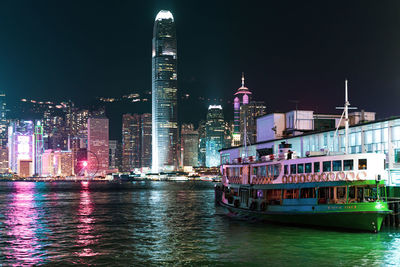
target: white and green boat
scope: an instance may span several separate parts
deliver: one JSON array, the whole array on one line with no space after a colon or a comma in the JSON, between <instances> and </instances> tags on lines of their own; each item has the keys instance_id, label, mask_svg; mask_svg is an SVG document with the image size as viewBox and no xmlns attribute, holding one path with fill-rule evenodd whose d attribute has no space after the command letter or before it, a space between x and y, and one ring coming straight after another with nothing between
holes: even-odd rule
<instances>
[{"instance_id":1,"label":"white and green boat","mask_svg":"<svg viewBox=\"0 0 400 267\"><path fill-rule=\"evenodd\" d=\"M376 232L380 231L383 220L387 214L391 212L386 201L386 190L385 186L386 174L384 167L385 155L372 153L362 154L324 155L304 158L286 159L291 145L282 143L280 147L280 154L279 158L255 162L227 164L220 166L223 174L221 185L217 187L217 202L231 215L284 223L346 228Z\"/></svg>"}]
</instances>

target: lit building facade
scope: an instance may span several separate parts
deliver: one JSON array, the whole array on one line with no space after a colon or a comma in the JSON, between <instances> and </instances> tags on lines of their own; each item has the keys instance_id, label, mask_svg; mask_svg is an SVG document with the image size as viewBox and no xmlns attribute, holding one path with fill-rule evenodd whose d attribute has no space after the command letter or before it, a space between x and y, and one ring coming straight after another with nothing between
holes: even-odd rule
<instances>
[{"instance_id":1,"label":"lit building facade","mask_svg":"<svg viewBox=\"0 0 400 267\"><path fill-rule=\"evenodd\" d=\"M225 125L222 107L219 105L210 105L208 109L207 118L205 127L206 135L206 167L215 167L220 165L220 157L218 151L224 147L225 138Z\"/></svg>"},{"instance_id":2,"label":"lit building facade","mask_svg":"<svg viewBox=\"0 0 400 267\"><path fill-rule=\"evenodd\" d=\"M42 155L41 175L46 177L65 177L74 175L74 166L73 153L70 151L65 151L48 149L43 152Z\"/></svg>"},{"instance_id":3,"label":"lit building facade","mask_svg":"<svg viewBox=\"0 0 400 267\"><path fill-rule=\"evenodd\" d=\"M173 170L177 169L177 156L178 136L177 113L177 46L175 25L173 16L170 11L162 10L156 16L154 25L152 45L152 168L153 172Z\"/></svg>"},{"instance_id":4,"label":"lit building facade","mask_svg":"<svg viewBox=\"0 0 400 267\"><path fill-rule=\"evenodd\" d=\"M34 121L12 121L8 129L8 136L9 166L12 172L16 173L22 177L27 177L32 176L35 172L35 150L34 143L35 145L34 134Z\"/></svg>"},{"instance_id":5,"label":"lit building facade","mask_svg":"<svg viewBox=\"0 0 400 267\"><path fill-rule=\"evenodd\" d=\"M251 144L256 142L257 138L257 131L256 118L265 114L266 112L266 107L263 101L250 101L248 104L240 106L240 138L244 143L245 134L247 137L247 144Z\"/></svg>"},{"instance_id":6,"label":"lit building facade","mask_svg":"<svg viewBox=\"0 0 400 267\"><path fill-rule=\"evenodd\" d=\"M378 121L371 121L349 126L349 153L386 153L386 165L389 175L389 184L400 185L400 116ZM306 156L307 151L313 151L328 150L334 152L345 152L344 142L345 136L345 132L342 127L335 136L335 129L326 130L324 131L304 133L296 136L282 137L282 134L273 132L267 135L259 131L258 142L247 147L247 155L259 158L263 151L269 150L272 153L277 154L279 145L283 141L292 145L292 150L296 152L298 156L302 157ZM239 147L228 148L220 151L221 159L222 163L232 163L237 158L242 157L245 148L241 146ZM260 123L258 127L260 127L267 131L275 125L276 121L269 119ZM297 127L306 128L309 122L303 121L303 126L299 123ZM286 127L282 126L277 130L284 133ZM270 117L270 114L258 119L259 121L266 117ZM282 114L277 114L279 118ZM277 119L280 121L285 119ZM276 138L273 138L275 134Z\"/></svg>"},{"instance_id":7,"label":"lit building facade","mask_svg":"<svg viewBox=\"0 0 400 267\"><path fill-rule=\"evenodd\" d=\"M135 168L140 168L140 144L141 128L140 126L141 122L141 118L140 114L123 114L122 125L122 171L131 171Z\"/></svg>"},{"instance_id":8,"label":"lit building facade","mask_svg":"<svg viewBox=\"0 0 400 267\"><path fill-rule=\"evenodd\" d=\"M109 166L109 120L104 117L90 117L88 120L88 155L87 153L88 163L87 170L89 175L98 175L105 176L108 170Z\"/></svg>"},{"instance_id":9,"label":"lit building facade","mask_svg":"<svg viewBox=\"0 0 400 267\"><path fill-rule=\"evenodd\" d=\"M206 122L202 120L202 121L199 122L198 133L199 139L198 144L198 162L199 166L205 167L206 165Z\"/></svg>"},{"instance_id":10,"label":"lit building facade","mask_svg":"<svg viewBox=\"0 0 400 267\"><path fill-rule=\"evenodd\" d=\"M232 136L232 146L236 146L241 144L242 140L241 141L240 120L240 114L241 106L249 104L251 97L252 94L246 86L245 88L244 81L244 74L242 74L242 85L241 87L237 89L236 93L233 95L235 96L234 101L234 130Z\"/></svg>"},{"instance_id":11,"label":"lit building facade","mask_svg":"<svg viewBox=\"0 0 400 267\"><path fill-rule=\"evenodd\" d=\"M151 168L152 162L152 114L148 113L146 113L141 115L141 167L144 168Z\"/></svg>"},{"instance_id":12,"label":"lit building facade","mask_svg":"<svg viewBox=\"0 0 400 267\"><path fill-rule=\"evenodd\" d=\"M8 154L9 151L7 147L0 147L0 173L8 173L9 171L9 167L8 160L9 162Z\"/></svg>"},{"instance_id":13,"label":"lit building facade","mask_svg":"<svg viewBox=\"0 0 400 267\"><path fill-rule=\"evenodd\" d=\"M6 96L4 92L0 92L0 146L4 148L6 147L8 139L8 125L6 103Z\"/></svg>"},{"instance_id":14,"label":"lit building facade","mask_svg":"<svg viewBox=\"0 0 400 267\"><path fill-rule=\"evenodd\" d=\"M109 169L118 169L118 148L118 144L117 140L109 140Z\"/></svg>"},{"instance_id":15,"label":"lit building facade","mask_svg":"<svg viewBox=\"0 0 400 267\"><path fill-rule=\"evenodd\" d=\"M182 166L190 166L194 167L198 166L198 154L199 136L199 132L194 129L194 125L192 124L182 124L181 129L181 158Z\"/></svg>"}]
</instances>

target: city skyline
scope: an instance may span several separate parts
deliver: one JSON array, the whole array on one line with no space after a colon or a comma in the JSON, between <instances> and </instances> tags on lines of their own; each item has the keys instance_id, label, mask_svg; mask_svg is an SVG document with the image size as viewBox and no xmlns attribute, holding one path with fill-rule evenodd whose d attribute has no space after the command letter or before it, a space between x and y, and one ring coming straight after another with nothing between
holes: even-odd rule
<instances>
[{"instance_id":1,"label":"city skyline","mask_svg":"<svg viewBox=\"0 0 400 267\"><path fill-rule=\"evenodd\" d=\"M209 8L206 2L184 4L156 2L134 7L133 3L117 4L106 2L101 6L98 2L70 3L41 1L34 7L29 4L17 5L11 2L1 2L0 15L4 26L0 28L1 36L7 36L0 45L0 87L12 101L23 98L71 99L86 104L93 95L108 97L136 92L143 93L151 89L149 68L152 64L149 60L152 22L159 9L169 9L178 16L177 28L179 33L180 50L179 87L185 92L194 95L201 91L203 95L210 98L227 99L237 87L237 80L232 78L245 71L248 82L248 87L274 111L294 109L295 105L290 100L299 101L299 108L317 110L322 113L334 111L334 107L342 101L340 95L343 78L349 78L350 97L355 106L376 111L379 117L387 117L393 113L392 109L399 94L396 72L399 67L397 49L398 35L384 33L393 32L400 21L396 13L399 3L374 5L364 1L340 2L329 4L312 1L305 3L292 2L282 3L265 3L254 6L242 6L239 1L232 1L228 7L218 3ZM182 114L186 122L199 120L196 115ZM125 112L150 112L142 107ZM206 112L208 104L198 104ZM325 98L325 92L330 92L331 98ZM201 56L193 51L202 51ZM104 17L114 19L104 21ZM136 16L130 16L134 10Z\"/></svg>"}]
</instances>

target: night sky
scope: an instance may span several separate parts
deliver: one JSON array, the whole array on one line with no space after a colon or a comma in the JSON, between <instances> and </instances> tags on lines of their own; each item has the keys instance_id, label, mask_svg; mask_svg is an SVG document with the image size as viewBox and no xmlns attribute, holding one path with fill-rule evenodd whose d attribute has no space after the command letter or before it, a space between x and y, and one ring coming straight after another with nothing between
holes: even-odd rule
<instances>
[{"instance_id":1,"label":"night sky","mask_svg":"<svg viewBox=\"0 0 400 267\"><path fill-rule=\"evenodd\" d=\"M296 107L292 100L299 101L298 109L312 109L322 113L339 113L334 108L343 104L344 78L349 78L349 95L351 104L361 109L377 112L377 118L400 115L398 104L400 97L400 1L217 1L94 1L2 1L0 3L0 90L6 91L9 103L25 97L41 100L72 100L80 104L88 104L96 96L119 97L124 94L151 90L151 43L154 18L160 9L170 9L175 18L178 41L178 77L180 94L189 93L196 108L189 109L183 103L179 108L180 120L196 122L205 116L207 104L212 104L214 98L229 100L240 85L241 71L245 72L247 86L253 93L255 100L265 100L269 112L276 111L287 111ZM147 107L134 106L123 112L141 112L150 109L150 101ZM226 115L232 117L232 106L225 102ZM198 96L210 98L208 102L195 103Z\"/></svg>"}]
</instances>

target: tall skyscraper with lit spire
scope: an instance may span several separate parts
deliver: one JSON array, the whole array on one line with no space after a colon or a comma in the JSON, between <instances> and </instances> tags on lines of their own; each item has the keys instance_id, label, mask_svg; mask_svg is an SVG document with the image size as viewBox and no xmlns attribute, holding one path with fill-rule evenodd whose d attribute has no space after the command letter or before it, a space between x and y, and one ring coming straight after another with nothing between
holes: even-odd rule
<instances>
[{"instance_id":1,"label":"tall skyscraper with lit spire","mask_svg":"<svg viewBox=\"0 0 400 267\"><path fill-rule=\"evenodd\" d=\"M249 90L244 84L245 79L244 78L244 73L242 73L242 83L241 87L237 89L236 93L233 95L235 96L234 101L234 131L232 137L232 145L235 146L241 145L241 141L240 120L240 106L249 104L252 93Z\"/></svg>"},{"instance_id":2,"label":"tall skyscraper with lit spire","mask_svg":"<svg viewBox=\"0 0 400 267\"><path fill-rule=\"evenodd\" d=\"M152 51L152 171L155 172L172 170L176 169L178 164L177 159L178 130L177 119L177 51L176 30L173 16L170 11L162 10L156 16L153 30Z\"/></svg>"}]
</instances>

